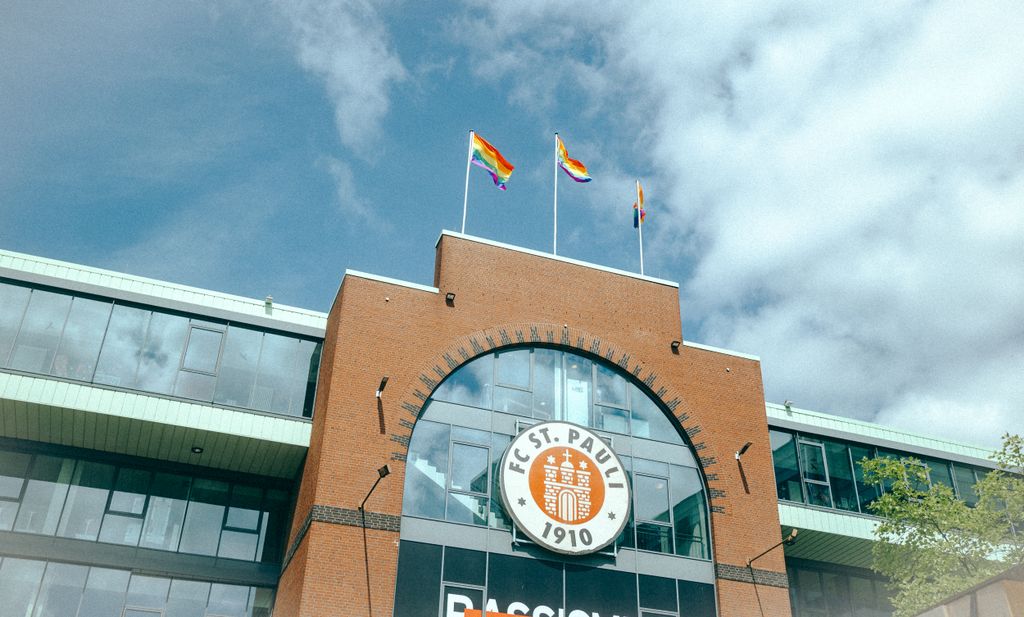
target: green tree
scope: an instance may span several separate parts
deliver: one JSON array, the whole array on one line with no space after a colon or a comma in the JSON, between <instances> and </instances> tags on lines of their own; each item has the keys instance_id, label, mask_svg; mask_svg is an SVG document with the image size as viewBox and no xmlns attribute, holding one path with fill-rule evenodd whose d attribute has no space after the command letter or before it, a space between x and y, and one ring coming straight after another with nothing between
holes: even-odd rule
<instances>
[{"instance_id":1,"label":"green tree","mask_svg":"<svg viewBox=\"0 0 1024 617\"><path fill-rule=\"evenodd\" d=\"M1021 436L1005 434L1001 449L992 456L998 467L975 485L979 500L973 508L956 498L951 488L939 483L929 485L926 465L913 458L896 459L883 457L862 461L866 480L883 488L883 494L870 505L873 512L883 518L876 530L877 541L873 547L873 569L889 578L895 595L892 599L897 617L909 617L944 599L1012 566L1024 562L1024 442Z\"/></svg>"}]
</instances>

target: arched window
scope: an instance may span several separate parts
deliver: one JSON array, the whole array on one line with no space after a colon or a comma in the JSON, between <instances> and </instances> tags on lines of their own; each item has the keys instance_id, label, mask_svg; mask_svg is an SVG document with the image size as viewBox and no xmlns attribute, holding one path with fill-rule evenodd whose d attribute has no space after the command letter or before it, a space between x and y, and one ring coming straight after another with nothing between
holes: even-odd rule
<instances>
[{"instance_id":1,"label":"arched window","mask_svg":"<svg viewBox=\"0 0 1024 617\"><path fill-rule=\"evenodd\" d=\"M631 375L604 361L549 347L515 347L483 355L456 369L430 396L413 431L406 464L396 616L415 613L459 616L466 608L481 609L485 598L496 598L497 608L488 604L487 611L505 612L512 601L545 608L578 609L613 614L593 604L611 600L587 597L582 587L613 588L586 592L622 594L623 615L658 614L715 615L707 500L697 461L676 423ZM631 515L619 539L599 553L582 558L566 557L545 551L516 529L502 508L497 478L502 456L514 436L535 423L556 420L588 427L612 447L626 469L633 496ZM532 571L538 578L528 585L540 590L515 592L505 589L507 572ZM429 583L404 581L405 576L421 576L439 567L438 578ZM576 508L575 496L568 493L558 496L559 508ZM545 594L563 599L552 605ZM583 593L574 604L572 593Z\"/></svg>"}]
</instances>

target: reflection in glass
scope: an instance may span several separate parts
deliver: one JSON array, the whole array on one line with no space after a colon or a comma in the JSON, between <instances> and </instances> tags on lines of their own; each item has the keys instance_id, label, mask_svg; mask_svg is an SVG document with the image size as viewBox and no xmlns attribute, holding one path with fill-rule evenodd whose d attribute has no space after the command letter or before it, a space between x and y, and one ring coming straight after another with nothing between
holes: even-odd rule
<instances>
[{"instance_id":1,"label":"reflection in glass","mask_svg":"<svg viewBox=\"0 0 1024 617\"><path fill-rule=\"evenodd\" d=\"M478 525L485 525L487 521L488 503L486 498L456 493L448 493L446 520L454 522L466 523Z\"/></svg>"},{"instance_id":2,"label":"reflection in glass","mask_svg":"<svg viewBox=\"0 0 1024 617\"><path fill-rule=\"evenodd\" d=\"M120 470L100 534L100 541L134 546L138 544L142 528L147 493L149 488L150 471L125 467Z\"/></svg>"},{"instance_id":3,"label":"reflection in glass","mask_svg":"<svg viewBox=\"0 0 1024 617\"><path fill-rule=\"evenodd\" d=\"M67 617L76 613L80 602L88 571L87 566L81 566L51 562L47 565L36 603L35 617Z\"/></svg>"},{"instance_id":4,"label":"reflection in glass","mask_svg":"<svg viewBox=\"0 0 1024 617\"><path fill-rule=\"evenodd\" d=\"M177 550L185 513L190 487L190 478L176 474L156 473L153 479L151 494L139 546L146 548L153 548L172 551Z\"/></svg>"},{"instance_id":5,"label":"reflection in glass","mask_svg":"<svg viewBox=\"0 0 1024 617\"><path fill-rule=\"evenodd\" d=\"M208 614L229 617L246 617L246 612L250 588L245 586L220 584L215 583L211 585L208 607Z\"/></svg>"},{"instance_id":6,"label":"reflection in glass","mask_svg":"<svg viewBox=\"0 0 1024 617\"><path fill-rule=\"evenodd\" d=\"M451 482L450 488L454 490L467 491L478 493L486 493L488 482L488 449L459 443L455 443L452 447Z\"/></svg>"},{"instance_id":7,"label":"reflection in glass","mask_svg":"<svg viewBox=\"0 0 1024 617\"><path fill-rule=\"evenodd\" d=\"M864 475L861 463L866 459L874 458L874 452L872 448L851 445L850 450L851 458L853 462L855 479L859 498L860 511L863 513L872 513L868 505L880 496L877 485L869 484L864 481Z\"/></svg>"},{"instance_id":8,"label":"reflection in glass","mask_svg":"<svg viewBox=\"0 0 1024 617\"><path fill-rule=\"evenodd\" d=\"M124 602L130 576L128 571L92 567L89 572L77 617L107 617L119 614Z\"/></svg>"},{"instance_id":9,"label":"reflection in glass","mask_svg":"<svg viewBox=\"0 0 1024 617\"><path fill-rule=\"evenodd\" d=\"M253 330L233 326L228 328L226 340L213 402L237 406L249 406L256 378L263 333Z\"/></svg>"},{"instance_id":10,"label":"reflection in glass","mask_svg":"<svg viewBox=\"0 0 1024 617\"><path fill-rule=\"evenodd\" d=\"M20 559L5 557L0 565L0 596L3 600L0 604L0 614L4 617L23 617L32 613L40 583L44 573L45 562Z\"/></svg>"},{"instance_id":11,"label":"reflection in glass","mask_svg":"<svg viewBox=\"0 0 1024 617\"><path fill-rule=\"evenodd\" d=\"M49 373L71 304L71 296L38 290L33 290L9 363L10 367L14 369L45 374Z\"/></svg>"},{"instance_id":12,"label":"reflection in glass","mask_svg":"<svg viewBox=\"0 0 1024 617\"><path fill-rule=\"evenodd\" d=\"M710 549L708 539L708 526L707 513L704 503L702 482L698 470L694 468L672 465L671 472L672 513L674 524L675 548L676 554L699 559L710 559Z\"/></svg>"},{"instance_id":13,"label":"reflection in glass","mask_svg":"<svg viewBox=\"0 0 1024 617\"><path fill-rule=\"evenodd\" d=\"M171 579L146 576L132 575L130 580L127 597L127 604L132 606L156 609L161 609L165 606Z\"/></svg>"},{"instance_id":14,"label":"reflection in glass","mask_svg":"<svg viewBox=\"0 0 1024 617\"><path fill-rule=\"evenodd\" d=\"M300 340L267 333L264 337L252 404L253 408L281 413L289 413L292 393L289 387L291 377L295 370L295 356Z\"/></svg>"},{"instance_id":15,"label":"reflection in glass","mask_svg":"<svg viewBox=\"0 0 1024 617\"><path fill-rule=\"evenodd\" d=\"M208 582L177 580L172 580L170 587L165 617L204 617L211 586Z\"/></svg>"},{"instance_id":16,"label":"reflection in glass","mask_svg":"<svg viewBox=\"0 0 1024 617\"><path fill-rule=\"evenodd\" d=\"M182 370L193 371L211 374L215 374L217 369L223 332L192 326L189 332L188 340L182 365Z\"/></svg>"},{"instance_id":17,"label":"reflection in glass","mask_svg":"<svg viewBox=\"0 0 1024 617\"><path fill-rule=\"evenodd\" d=\"M846 444L828 440L824 442L830 483L835 508L856 512L858 508L858 502L852 468Z\"/></svg>"},{"instance_id":18,"label":"reflection in glass","mask_svg":"<svg viewBox=\"0 0 1024 617\"><path fill-rule=\"evenodd\" d=\"M828 482L828 477L825 465L822 447L816 444L800 443L801 456L803 465L803 476L805 480L817 482Z\"/></svg>"},{"instance_id":19,"label":"reflection in glass","mask_svg":"<svg viewBox=\"0 0 1024 617\"><path fill-rule=\"evenodd\" d=\"M134 387L136 374L138 368L140 355L145 339L150 313L151 312L127 306L115 305L112 311L105 338L101 350L94 377L94 382L104 384L129 388Z\"/></svg>"},{"instance_id":20,"label":"reflection in glass","mask_svg":"<svg viewBox=\"0 0 1024 617\"><path fill-rule=\"evenodd\" d=\"M465 364L447 378L431 395L434 399L486 409L491 409L491 392L493 379L494 361L494 355L483 355Z\"/></svg>"},{"instance_id":21,"label":"reflection in glass","mask_svg":"<svg viewBox=\"0 0 1024 617\"><path fill-rule=\"evenodd\" d=\"M286 518L289 504L289 497L286 491L275 489L267 489L261 525L260 542L257 548L258 561L280 563L282 556L282 547L286 537L288 522Z\"/></svg>"},{"instance_id":22,"label":"reflection in glass","mask_svg":"<svg viewBox=\"0 0 1024 617\"><path fill-rule=\"evenodd\" d=\"M75 461L70 459L41 455L36 455L15 524L15 531L53 535L56 530L64 500L72 477Z\"/></svg>"},{"instance_id":23,"label":"reflection in glass","mask_svg":"<svg viewBox=\"0 0 1024 617\"><path fill-rule=\"evenodd\" d=\"M514 350L495 353L497 384L525 389L530 389L530 349L518 349Z\"/></svg>"},{"instance_id":24,"label":"reflection in glass","mask_svg":"<svg viewBox=\"0 0 1024 617\"><path fill-rule=\"evenodd\" d=\"M10 530L13 526L18 507L18 503L28 470L31 459L30 455L25 453L5 451L0 451L0 530Z\"/></svg>"},{"instance_id":25,"label":"reflection in glass","mask_svg":"<svg viewBox=\"0 0 1024 617\"><path fill-rule=\"evenodd\" d=\"M634 436L647 438L672 443L678 443L682 441L679 435L678 425L663 412L652 399L631 382L629 386L631 406L631 429Z\"/></svg>"},{"instance_id":26,"label":"reflection in glass","mask_svg":"<svg viewBox=\"0 0 1024 617\"><path fill-rule=\"evenodd\" d=\"M91 380L111 310L111 303L76 297L73 301L51 371L53 375L78 380Z\"/></svg>"},{"instance_id":27,"label":"reflection in glass","mask_svg":"<svg viewBox=\"0 0 1024 617\"><path fill-rule=\"evenodd\" d=\"M566 397L565 420L574 423L584 426L591 426L590 419L590 412L592 400L593 363L588 359L569 354L566 358Z\"/></svg>"},{"instance_id":28,"label":"reflection in glass","mask_svg":"<svg viewBox=\"0 0 1024 617\"><path fill-rule=\"evenodd\" d=\"M796 447L796 440L792 434L770 429L769 433L773 459L777 491L779 499L801 502L803 501Z\"/></svg>"},{"instance_id":29,"label":"reflection in glass","mask_svg":"<svg viewBox=\"0 0 1024 617\"><path fill-rule=\"evenodd\" d=\"M97 540L109 492L113 485L114 466L88 461L79 461L72 480L57 533L61 536L87 540Z\"/></svg>"},{"instance_id":30,"label":"reflection in glass","mask_svg":"<svg viewBox=\"0 0 1024 617\"><path fill-rule=\"evenodd\" d=\"M216 555L226 505L228 501L228 491L229 485L225 482L197 477L193 483L180 544L180 552L208 555Z\"/></svg>"},{"instance_id":31,"label":"reflection in glass","mask_svg":"<svg viewBox=\"0 0 1024 617\"><path fill-rule=\"evenodd\" d=\"M29 288L0 283L0 307L4 307L0 314L0 366L6 366L23 317L25 308L28 303L30 292Z\"/></svg>"},{"instance_id":32,"label":"reflection in glass","mask_svg":"<svg viewBox=\"0 0 1024 617\"><path fill-rule=\"evenodd\" d=\"M444 518L448 463L450 429L448 425L422 420L416 424L409 449L409 462L407 466L403 500L403 509L404 513L439 519Z\"/></svg>"},{"instance_id":33,"label":"reflection in glass","mask_svg":"<svg viewBox=\"0 0 1024 617\"><path fill-rule=\"evenodd\" d=\"M978 501L978 495L974 488L975 479L973 470L969 467L957 463L953 463L953 470L955 475L956 485L959 497L970 506L976 505Z\"/></svg>"},{"instance_id":34,"label":"reflection in glass","mask_svg":"<svg viewBox=\"0 0 1024 617\"><path fill-rule=\"evenodd\" d=\"M545 348L538 348L533 350L534 360L534 388L533 399L534 410L533 417L540 419L550 419L562 417L563 386L562 352Z\"/></svg>"},{"instance_id":35,"label":"reflection in glass","mask_svg":"<svg viewBox=\"0 0 1024 617\"><path fill-rule=\"evenodd\" d=\"M188 319L180 316L154 312L149 322L144 345L140 352L140 360L135 387L144 390L168 395L173 392L189 324Z\"/></svg>"},{"instance_id":36,"label":"reflection in glass","mask_svg":"<svg viewBox=\"0 0 1024 617\"><path fill-rule=\"evenodd\" d=\"M642 521L670 522L668 480L664 478L654 477L637 474L634 483L636 519Z\"/></svg>"},{"instance_id":37,"label":"reflection in glass","mask_svg":"<svg viewBox=\"0 0 1024 617\"><path fill-rule=\"evenodd\" d=\"M626 399L626 380L620 373L602 364L598 364L596 368L596 403L609 406L618 407L623 409L627 408Z\"/></svg>"}]
</instances>

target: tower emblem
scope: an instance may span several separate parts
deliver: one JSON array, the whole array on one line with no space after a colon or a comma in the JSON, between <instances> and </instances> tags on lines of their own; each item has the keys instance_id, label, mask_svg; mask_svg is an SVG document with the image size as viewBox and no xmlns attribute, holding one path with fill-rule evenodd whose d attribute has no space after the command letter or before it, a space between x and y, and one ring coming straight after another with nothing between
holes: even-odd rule
<instances>
[{"instance_id":1,"label":"tower emblem","mask_svg":"<svg viewBox=\"0 0 1024 617\"><path fill-rule=\"evenodd\" d=\"M510 443L501 463L500 486L503 504L518 528L534 541L552 551L568 554L585 554L595 552L613 542L621 532L629 516L630 498L626 473L611 447L587 428L564 422L544 422L525 429Z\"/></svg>"}]
</instances>

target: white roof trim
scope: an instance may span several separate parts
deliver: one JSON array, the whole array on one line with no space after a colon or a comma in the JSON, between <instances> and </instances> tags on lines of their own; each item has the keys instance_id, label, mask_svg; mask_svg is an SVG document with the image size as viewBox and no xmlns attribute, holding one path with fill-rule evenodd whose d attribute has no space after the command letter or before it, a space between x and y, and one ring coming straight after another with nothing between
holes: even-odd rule
<instances>
[{"instance_id":1,"label":"white roof trim","mask_svg":"<svg viewBox=\"0 0 1024 617\"><path fill-rule=\"evenodd\" d=\"M760 362L759 356L725 349L688 341L684 341L682 345L689 347L737 357Z\"/></svg>"},{"instance_id":2,"label":"white roof trim","mask_svg":"<svg viewBox=\"0 0 1024 617\"><path fill-rule=\"evenodd\" d=\"M679 288L679 284L675 282L608 267L534 250L507 244L447 230L442 230L434 247L440 243L441 237L446 235L462 239L535 256L606 272L658 284Z\"/></svg>"},{"instance_id":3,"label":"white roof trim","mask_svg":"<svg viewBox=\"0 0 1024 617\"><path fill-rule=\"evenodd\" d=\"M383 276L371 274L354 270L346 269L343 276L353 276L384 283L396 285L432 293L439 293L439 289L434 287L404 281Z\"/></svg>"}]
</instances>

